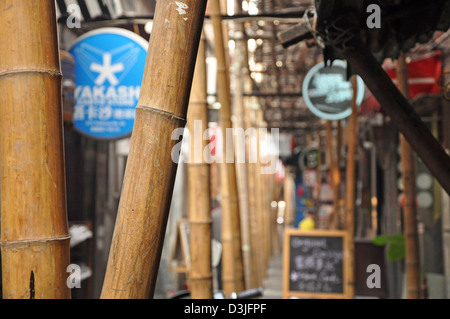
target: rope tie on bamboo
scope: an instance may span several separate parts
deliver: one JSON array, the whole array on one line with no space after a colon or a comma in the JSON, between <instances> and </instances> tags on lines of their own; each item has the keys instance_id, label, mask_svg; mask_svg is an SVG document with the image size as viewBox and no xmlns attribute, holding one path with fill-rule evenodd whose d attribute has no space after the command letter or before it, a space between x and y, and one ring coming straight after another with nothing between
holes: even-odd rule
<instances>
[{"instance_id":1,"label":"rope tie on bamboo","mask_svg":"<svg viewBox=\"0 0 450 319\"><path fill-rule=\"evenodd\" d=\"M186 118L180 116L163 110L152 107L140 105L137 105L136 108L137 108L164 116L170 119L171 120L175 119L183 123L184 125L186 122Z\"/></svg>"},{"instance_id":2,"label":"rope tie on bamboo","mask_svg":"<svg viewBox=\"0 0 450 319\"><path fill-rule=\"evenodd\" d=\"M27 246L31 244L45 243L49 243L55 241L59 241L70 240L70 235L66 236L58 237L43 238L39 239L28 239L24 240L8 241L6 240L0 241L0 247L5 248L7 248L13 246L15 247L20 246Z\"/></svg>"},{"instance_id":3,"label":"rope tie on bamboo","mask_svg":"<svg viewBox=\"0 0 450 319\"><path fill-rule=\"evenodd\" d=\"M41 69L12 69L14 70L1 71L0 73L0 77L2 76L6 76L15 74L26 73L46 73L52 76L62 77L62 73L61 72L57 70Z\"/></svg>"}]
</instances>

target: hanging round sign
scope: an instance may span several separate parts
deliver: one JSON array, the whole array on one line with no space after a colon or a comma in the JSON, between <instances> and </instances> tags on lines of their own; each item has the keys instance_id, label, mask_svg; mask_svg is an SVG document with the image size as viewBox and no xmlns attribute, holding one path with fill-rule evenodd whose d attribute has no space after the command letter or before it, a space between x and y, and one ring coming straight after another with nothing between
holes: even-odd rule
<instances>
[{"instance_id":1,"label":"hanging round sign","mask_svg":"<svg viewBox=\"0 0 450 319\"><path fill-rule=\"evenodd\" d=\"M302 91L304 100L307 106L314 114L323 119L334 120L342 119L348 117L351 113L351 102L353 95L353 90L351 82L346 80L346 74L347 62L340 60L334 60L330 66L326 67L323 62L316 65L308 71L303 82ZM364 95L364 81L357 75L357 93L356 102L358 106L362 102Z\"/></svg>"},{"instance_id":2,"label":"hanging round sign","mask_svg":"<svg viewBox=\"0 0 450 319\"><path fill-rule=\"evenodd\" d=\"M310 169L314 169L317 168L318 164L319 154L318 149L314 147L306 147L301 153L299 157L299 168L303 171Z\"/></svg>"},{"instance_id":3,"label":"hanging round sign","mask_svg":"<svg viewBox=\"0 0 450 319\"><path fill-rule=\"evenodd\" d=\"M121 28L101 28L86 33L76 40L69 50L75 60L75 103L73 117L73 122L75 129L90 137L107 140L117 139L129 136L133 128L136 107L140 92L142 78L147 54L148 42L137 34Z\"/></svg>"}]
</instances>

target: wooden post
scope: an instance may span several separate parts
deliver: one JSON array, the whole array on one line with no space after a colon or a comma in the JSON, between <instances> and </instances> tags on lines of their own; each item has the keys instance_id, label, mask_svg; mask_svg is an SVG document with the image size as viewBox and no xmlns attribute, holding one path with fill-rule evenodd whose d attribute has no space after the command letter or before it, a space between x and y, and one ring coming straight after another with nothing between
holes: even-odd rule
<instances>
[{"instance_id":1,"label":"wooden post","mask_svg":"<svg viewBox=\"0 0 450 319\"><path fill-rule=\"evenodd\" d=\"M173 147L179 142L171 138L173 131L185 125L192 80L206 4L206 0L186 0L182 2L170 0L157 1L153 27L142 84L141 94L138 103L119 207L104 283L101 298L124 298L137 299L148 298L153 296L171 200L177 164L172 157Z\"/></svg>"},{"instance_id":2,"label":"wooden post","mask_svg":"<svg viewBox=\"0 0 450 319\"><path fill-rule=\"evenodd\" d=\"M386 113L404 136L411 146L421 158L432 174L438 181L446 192L450 195L450 157L443 149L439 142L434 138L432 134L409 103L407 99L401 94L395 85L366 46L358 41L354 41L351 48L341 51L342 55L350 64L362 78L369 89L380 103Z\"/></svg>"},{"instance_id":3,"label":"wooden post","mask_svg":"<svg viewBox=\"0 0 450 319\"><path fill-rule=\"evenodd\" d=\"M357 84L357 79L356 74L352 76L353 95L351 103L352 112L349 119L348 130L348 147L346 171L346 229L348 233L348 253L347 257L348 261L347 266L347 276L348 298L354 298L355 292L354 247L354 233L355 224L354 226L355 210L355 167L356 169L355 159L357 140L357 106L356 102Z\"/></svg>"},{"instance_id":4,"label":"wooden post","mask_svg":"<svg viewBox=\"0 0 450 319\"><path fill-rule=\"evenodd\" d=\"M406 239L406 266L408 299L420 299L420 291L421 287L420 278L420 274L419 243L417 225L415 177L415 163L413 151L411 147L402 134L400 134L401 161L402 171L402 176L404 187L404 206L403 210L404 216L404 231ZM397 77L399 89L405 98L409 99L408 74L407 65L404 54L401 54L397 61Z\"/></svg>"},{"instance_id":5,"label":"wooden post","mask_svg":"<svg viewBox=\"0 0 450 319\"><path fill-rule=\"evenodd\" d=\"M340 184L340 175L339 168L337 162L336 156L334 156L333 151L332 121L326 120L326 139L327 155L329 162L329 168L333 193L333 211L330 217L329 226L330 229L337 229L338 227L339 210L340 190L339 192Z\"/></svg>"},{"instance_id":6,"label":"wooden post","mask_svg":"<svg viewBox=\"0 0 450 319\"><path fill-rule=\"evenodd\" d=\"M21 1L5 0L0 2L0 92L0 109L1 215L1 241L3 298L8 299L28 298L37 299L70 298L70 290L66 283L70 274L66 271L69 264L69 238L66 208L64 157L63 142L63 129L60 63L54 1L28 0Z\"/></svg>"},{"instance_id":7,"label":"wooden post","mask_svg":"<svg viewBox=\"0 0 450 319\"><path fill-rule=\"evenodd\" d=\"M234 155L231 162L227 162L227 154L234 152L233 141L232 137L227 139L227 129L232 129L231 116L231 104L228 63L227 63L219 0L212 0L209 2L210 8L210 13L214 31L214 38L217 62L218 82L218 95L221 106L220 111L220 126L222 131L223 143L222 163L220 163L221 189L222 234L223 256L223 262L222 267L223 273L222 278L224 293L228 295L233 292L239 292L244 290L244 280L243 259L242 259L239 208L237 189L236 172L234 160Z\"/></svg>"},{"instance_id":8,"label":"wooden post","mask_svg":"<svg viewBox=\"0 0 450 319\"><path fill-rule=\"evenodd\" d=\"M208 140L203 140L203 133L208 127L208 117L206 69L205 38L200 42L194 75L187 118L187 126L190 133L190 159L187 165L187 172L189 204L190 238L190 243L191 263L189 281L190 290L192 299L213 299L211 256L211 207L210 182L210 168L207 159L203 157L203 150L208 147ZM202 143L198 143L201 139Z\"/></svg>"},{"instance_id":9,"label":"wooden post","mask_svg":"<svg viewBox=\"0 0 450 319\"><path fill-rule=\"evenodd\" d=\"M315 222L316 228L319 228L319 216L321 204L321 200L322 178L322 160L323 162L322 155L322 139L320 130L317 134L318 138L318 152L317 165L316 172L317 176L316 185L316 190L317 194L316 199L316 207ZM287 174L286 172L286 176L287 178Z\"/></svg>"},{"instance_id":10,"label":"wooden post","mask_svg":"<svg viewBox=\"0 0 450 319\"><path fill-rule=\"evenodd\" d=\"M337 209L338 209L336 225L336 229L345 229L346 225L345 204L345 202L340 191L341 172L340 171L342 140L342 120L336 120L336 132L335 155L335 169L339 177L339 183L335 186L338 199Z\"/></svg>"}]
</instances>

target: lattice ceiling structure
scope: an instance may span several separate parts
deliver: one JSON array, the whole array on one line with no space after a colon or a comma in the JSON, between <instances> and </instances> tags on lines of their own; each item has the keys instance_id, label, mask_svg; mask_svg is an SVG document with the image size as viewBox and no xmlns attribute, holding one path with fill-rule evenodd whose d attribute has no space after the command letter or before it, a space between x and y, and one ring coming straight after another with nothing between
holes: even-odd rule
<instances>
[{"instance_id":1,"label":"lattice ceiling structure","mask_svg":"<svg viewBox=\"0 0 450 319\"><path fill-rule=\"evenodd\" d=\"M267 16L272 18L261 20L254 20L245 23L245 35L252 45L251 39L255 39L254 64L250 53L249 58L249 65L250 73L254 79L253 93L258 96L268 127L279 128L281 132L293 133L297 144L305 144L305 132L316 131L321 125L321 120L308 110L302 96L302 87L303 79L308 70L322 59L322 50L311 40L298 43L285 48L278 39L277 34L303 21L312 27L311 15L314 10L314 3L310 0L262 0L243 5L244 9L254 3L258 16ZM262 75L258 79L257 75L260 70Z\"/></svg>"},{"instance_id":2,"label":"lattice ceiling structure","mask_svg":"<svg viewBox=\"0 0 450 319\"><path fill-rule=\"evenodd\" d=\"M302 145L305 141L305 133L317 131L323 127L323 121L309 111L302 97L302 83L305 75L309 69L324 58L323 46L319 47L313 36L323 36L329 32L327 41L333 41L339 33L330 26L337 21L347 27L347 22L356 23L348 27L349 33L361 33L372 53L378 52L379 62L385 57L395 57L399 50L411 49L418 43L433 42L437 36L435 30L447 31L450 23L450 0L425 1L421 0L380 0L376 1L356 0L236 0L220 0L228 4L228 13L223 15L224 22L231 21L245 25L244 39L248 44L249 50L246 55L252 86L246 90L246 95L257 96L268 126L293 133L297 143ZM155 0L56 0L59 10L60 22L67 18L66 9L70 3L78 3L82 10L82 30L73 30L80 33L103 26L119 26L131 28L148 37L144 30L144 25L154 17ZM305 26L306 31L311 31L317 26L317 32L313 32L302 41L283 47L277 35L300 23ZM368 30L363 25L367 16L365 9L369 3L376 3L381 6L386 27L380 29ZM229 40L237 40L240 36L230 27ZM326 59L336 58L332 49L326 52ZM209 37L209 46L213 42Z\"/></svg>"}]
</instances>

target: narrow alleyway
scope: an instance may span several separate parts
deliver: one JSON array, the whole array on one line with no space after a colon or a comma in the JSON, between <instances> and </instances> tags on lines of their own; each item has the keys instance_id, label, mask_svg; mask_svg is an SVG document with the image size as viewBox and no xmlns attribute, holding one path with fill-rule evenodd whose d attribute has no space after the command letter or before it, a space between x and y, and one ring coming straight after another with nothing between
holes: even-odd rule
<instances>
[{"instance_id":1,"label":"narrow alleyway","mask_svg":"<svg viewBox=\"0 0 450 319\"><path fill-rule=\"evenodd\" d=\"M261 299L282 299L282 252L278 255L273 257L269 264L267 275L263 282L264 286L264 291L263 295Z\"/></svg>"}]
</instances>

